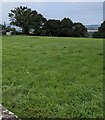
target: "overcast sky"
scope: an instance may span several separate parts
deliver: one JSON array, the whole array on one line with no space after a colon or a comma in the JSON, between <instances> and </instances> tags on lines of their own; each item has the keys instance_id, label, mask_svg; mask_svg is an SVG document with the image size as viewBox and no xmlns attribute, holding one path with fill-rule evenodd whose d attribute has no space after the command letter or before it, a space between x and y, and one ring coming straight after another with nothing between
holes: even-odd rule
<instances>
[{"instance_id":1,"label":"overcast sky","mask_svg":"<svg viewBox=\"0 0 105 120\"><path fill-rule=\"evenodd\" d=\"M28 2L30 3L26 2L2 2L2 23L6 22L7 23L9 22L8 15L9 11L15 7L17 7L21 5L22 6L26 6L32 9L33 10L38 10L36 11L42 14L42 15L48 19L60 19L60 20L64 18L64 17L68 17L74 22L81 22L86 25L93 24L101 24L103 20L103 2Z\"/></svg>"}]
</instances>

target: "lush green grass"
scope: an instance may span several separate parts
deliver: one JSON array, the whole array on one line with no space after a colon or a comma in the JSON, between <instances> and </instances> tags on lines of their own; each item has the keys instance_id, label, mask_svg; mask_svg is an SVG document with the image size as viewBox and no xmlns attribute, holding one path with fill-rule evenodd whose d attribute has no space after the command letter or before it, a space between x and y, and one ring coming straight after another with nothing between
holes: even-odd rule
<instances>
[{"instance_id":1,"label":"lush green grass","mask_svg":"<svg viewBox=\"0 0 105 120\"><path fill-rule=\"evenodd\" d=\"M20 117L28 118L29 117L70 117L68 118L75 117L102 117L103 115L103 39L69 38L44 37L22 36L3 36L3 95L3 105L12 111Z\"/></svg>"}]
</instances>

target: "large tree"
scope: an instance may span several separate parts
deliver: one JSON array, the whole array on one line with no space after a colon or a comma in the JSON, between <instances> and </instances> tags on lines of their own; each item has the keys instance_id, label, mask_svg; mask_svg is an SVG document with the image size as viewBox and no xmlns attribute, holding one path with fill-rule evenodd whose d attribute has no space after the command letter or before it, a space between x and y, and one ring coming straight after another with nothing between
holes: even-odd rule
<instances>
[{"instance_id":1,"label":"large tree","mask_svg":"<svg viewBox=\"0 0 105 120\"><path fill-rule=\"evenodd\" d=\"M18 7L13 10L12 9L10 14L9 12L9 16L11 23L9 24L17 26L22 28L23 33L28 34L29 34L29 29L30 31L33 27L34 28L36 32L36 28L37 28L42 24L43 20L44 19L42 15L37 13L38 12L34 10L33 12L30 8L29 8L22 6L24 7L21 6L19 7Z\"/></svg>"},{"instance_id":2,"label":"large tree","mask_svg":"<svg viewBox=\"0 0 105 120\"><path fill-rule=\"evenodd\" d=\"M98 29L98 32L95 32L93 35L93 37L100 38L105 38L105 20Z\"/></svg>"},{"instance_id":3,"label":"large tree","mask_svg":"<svg viewBox=\"0 0 105 120\"><path fill-rule=\"evenodd\" d=\"M85 28L85 26L81 23L77 22L79 23L74 23L73 26L73 36L76 37L86 37L87 35L87 28Z\"/></svg>"},{"instance_id":4,"label":"large tree","mask_svg":"<svg viewBox=\"0 0 105 120\"><path fill-rule=\"evenodd\" d=\"M32 14L32 13L31 9L28 9L30 8L19 6L21 7L18 7L13 10L12 9L10 14L9 12L9 15L11 23L9 24L17 26L22 28L23 33L28 34L29 34L29 30L31 27L31 23L32 17L31 18Z\"/></svg>"},{"instance_id":5,"label":"large tree","mask_svg":"<svg viewBox=\"0 0 105 120\"><path fill-rule=\"evenodd\" d=\"M37 15L33 15L32 19L33 17L32 21L33 19L33 22L32 25L33 23L32 27L34 30L34 34L36 35L40 35L44 34L44 32L43 27L46 22L47 22L46 18L44 18L41 14L36 14L35 11L32 11L34 12L32 13Z\"/></svg>"},{"instance_id":6,"label":"large tree","mask_svg":"<svg viewBox=\"0 0 105 120\"><path fill-rule=\"evenodd\" d=\"M48 20L44 26L45 31L45 35L52 36L59 36L60 34L60 20L56 20L52 19L54 20Z\"/></svg>"},{"instance_id":7,"label":"large tree","mask_svg":"<svg viewBox=\"0 0 105 120\"><path fill-rule=\"evenodd\" d=\"M60 32L61 36L68 36L69 37L70 36L71 38L73 31L73 24L72 20L68 18L65 18L61 20L61 29L60 27L61 33Z\"/></svg>"}]
</instances>

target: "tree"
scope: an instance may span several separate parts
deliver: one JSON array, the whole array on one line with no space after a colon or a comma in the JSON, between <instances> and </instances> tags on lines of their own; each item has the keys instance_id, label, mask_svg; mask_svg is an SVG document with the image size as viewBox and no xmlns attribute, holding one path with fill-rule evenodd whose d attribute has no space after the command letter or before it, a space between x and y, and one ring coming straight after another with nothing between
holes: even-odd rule
<instances>
[{"instance_id":1,"label":"tree","mask_svg":"<svg viewBox=\"0 0 105 120\"><path fill-rule=\"evenodd\" d=\"M37 29L40 28L40 27L43 23L45 20L45 18L40 14L38 14L36 10L33 11L29 8L22 6L24 7L21 6L19 7L18 7L13 10L12 9L10 14L9 12L9 16L11 23L9 24L14 25L20 27L21 27L24 34L29 34L29 30L33 29L31 28L35 29L35 33Z\"/></svg>"},{"instance_id":2,"label":"tree","mask_svg":"<svg viewBox=\"0 0 105 120\"><path fill-rule=\"evenodd\" d=\"M12 25L17 26L21 28L22 28L22 32L25 34L29 34L29 32L34 33L34 35L42 35L55 36L72 37L72 36L79 37L85 37L87 32L87 30L83 24L81 23L73 23L71 19L67 18L62 19L61 21L59 20L48 20L47 22L46 18L45 18L35 10L31 10L30 8L19 6L21 7L14 8L16 9L11 10L11 13L9 13L10 23ZM100 31L102 31L101 28Z\"/></svg>"},{"instance_id":3,"label":"tree","mask_svg":"<svg viewBox=\"0 0 105 120\"><path fill-rule=\"evenodd\" d=\"M63 18L65 19L61 20L61 26L60 30L61 30L60 36L67 36L65 37L69 36L68 37L70 36L71 38L73 31L73 21L72 23L71 19L67 18Z\"/></svg>"},{"instance_id":4,"label":"tree","mask_svg":"<svg viewBox=\"0 0 105 120\"><path fill-rule=\"evenodd\" d=\"M6 26L1 24L0 25L0 35L3 34L1 35L6 34Z\"/></svg>"},{"instance_id":5,"label":"tree","mask_svg":"<svg viewBox=\"0 0 105 120\"><path fill-rule=\"evenodd\" d=\"M11 23L9 24L17 26L22 28L23 33L28 34L29 34L29 28L30 30L32 23L31 25L32 16L31 18L32 14L32 13L31 9L28 9L30 8L19 6L21 7L18 7L13 10L12 9L10 14L9 12L9 16Z\"/></svg>"},{"instance_id":6,"label":"tree","mask_svg":"<svg viewBox=\"0 0 105 120\"><path fill-rule=\"evenodd\" d=\"M6 28L6 26L1 24L0 25L0 30L5 30Z\"/></svg>"},{"instance_id":7,"label":"tree","mask_svg":"<svg viewBox=\"0 0 105 120\"><path fill-rule=\"evenodd\" d=\"M43 27L46 22L47 22L46 18L45 18L40 14L36 14L37 15L33 15L33 21L32 25L33 23L32 28L34 29L34 33L35 35L39 35L44 34L43 31L44 33ZM34 12L36 11L33 11L33 14L35 14Z\"/></svg>"},{"instance_id":8,"label":"tree","mask_svg":"<svg viewBox=\"0 0 105 120\"><path fill-rule=\"evenodd\" d=\"M105 38L105 20L98 29L98 32L95 32L93 35L93 37L98 38Z\"/></svg>"},{"instance_id":9,"label":"tree","mask_svg":"<svg viewBox=\"0 0 105 120\"><path fill-rule=\"evenodd\" d=\"M12 31L14 34L16 33L16 29L11 27L12 26L8 26L5 28L6 32Z\"/></svg>"},{"instance_id":10,"label":"tree","mask_svg":"<svg viewBox=\"0 0 105 120\"><path fill-rule=\"evenodd\" d=\"M85 26L81 23L77 22L79 23L74 23L73 26L73 36L76 37L86 37L87 33L87 28L85 28Z\"/></svg>"},{"instance_id":11,"label":"tree","mask_svg":"<svg viewBox=\"0 0 105 120\"><path fill-rule=\"evenodd\" d=\"M60 20L56 20L52 19L54 20L49 20L45 23L44 27L45 31L45 35L52 36L59 36L60 34Z\"/></svg>"}]
</instances>

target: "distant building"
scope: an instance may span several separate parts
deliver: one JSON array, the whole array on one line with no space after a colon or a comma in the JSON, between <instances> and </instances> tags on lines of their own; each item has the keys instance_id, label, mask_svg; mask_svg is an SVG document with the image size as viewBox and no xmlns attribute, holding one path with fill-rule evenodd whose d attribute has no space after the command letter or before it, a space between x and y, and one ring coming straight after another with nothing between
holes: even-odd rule
<instances>
[{"instance_id":1,"label":"distant building","mask_svg":"<svg viewBox=\"0 0 105 120\"><path fill-rule=\"evenodd\" d=\"M6 31L6 35L12 35L14 33L11 31L7 32Z\"/></svg>"},{"instance_id":2,"label":"distant building","mask_svg":"<svg viewBox=\"0 0 105 120\"><path fill-rule=\"evenodd\" d=\"M2 35L6 34L6 30L0 30L0 35Z\"/></svg>"},{"instance_id":3,"label":"distant building","mask_svg":"<svg viewBox=\"0 0 105 120\"><path fill-rule=\"evenodd\" d=\"M91 30L93 29L89 30L91 29L87 30L90 34L91 33L98 32L98 28L97 30Z\"/></svg>"},{"instance_id":4,"label":"distant building","mask_svg":"<svg viewBox=\"0 0 105 120\"><path fill-rule=\"evenodd\" d=\"M87 32L88 32L90 38L92 38L94 33L99 31L97 30L99 29L96 30L91 30L93 29L89 30L88 28Z\"/></svg>"},{"instance_id":5,"label":"distant building","mask_svg":"<svg viewBox=\"0 0 105 120\"><path fill-rule=\"evenodd\" d=\"M97 29L101 26L99 25L85 25L85 27L89 30L99 30Z\"/></svg>"}]
</instances>

